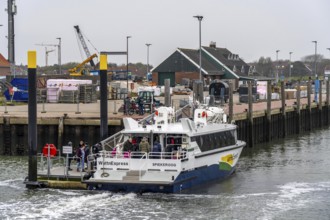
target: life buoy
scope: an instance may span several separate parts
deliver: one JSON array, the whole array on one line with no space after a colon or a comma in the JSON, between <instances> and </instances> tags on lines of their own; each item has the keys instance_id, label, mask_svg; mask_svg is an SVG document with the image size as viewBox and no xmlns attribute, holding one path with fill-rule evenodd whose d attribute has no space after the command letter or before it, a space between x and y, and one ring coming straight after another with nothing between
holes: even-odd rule
<instances>
[{"instance_id":1,"label":"life buoy","mask_svg":"<svg viewBox=\"0 0 330 220\"><path fill-rule=\"evenodd\" d=\"M56 156L57 152L57 150L54 144L46 144L43 148L42 152L43 156L48 157L48 152L49 154L49 156L52 157Z\"/></svg>"}]
</instances>

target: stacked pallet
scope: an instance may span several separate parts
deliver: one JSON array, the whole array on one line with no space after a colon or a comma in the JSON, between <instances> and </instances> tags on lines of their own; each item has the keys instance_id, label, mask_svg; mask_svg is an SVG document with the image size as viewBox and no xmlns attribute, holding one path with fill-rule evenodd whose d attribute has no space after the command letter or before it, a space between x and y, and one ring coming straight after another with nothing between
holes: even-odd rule
<instances>
[{"instance_id":1,"label":"stacked pallet","mask_svg":"<svg viewBox=\"0 0 330 220\"><path fill-rule=\"evenodd\" d=\"M62 103L77 103L79 91L77 90L61 90L59 96L59 102Z\"/></svg>"},{"instance_id":2,"label":"stacked pallet","mask_svg":"<svg viewBox=\"0 0 330 220\"><path fill-rule=\"evenodd\" d=\"M88 84L82 84L80 85L79 86L79 101L83 103L93 103L97 102L97 87L96 85Z\"/></svg>"}]
</instances>

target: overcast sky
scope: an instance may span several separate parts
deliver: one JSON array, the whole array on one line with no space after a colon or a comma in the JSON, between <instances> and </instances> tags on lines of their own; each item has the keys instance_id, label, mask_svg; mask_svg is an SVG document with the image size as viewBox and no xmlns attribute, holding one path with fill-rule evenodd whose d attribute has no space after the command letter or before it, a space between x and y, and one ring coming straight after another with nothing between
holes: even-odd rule
<instances>
[{"instance_id":1,"label":"overcast sky","mask_svg":"<svg viewBox=\"0 0 330 220\"><path fill-rule=\"evenodd\" d=\"M260 56L271 57L274 61L276 57L276 50L280 50L278 59L289 59L289 51L293 51L292 60L300 60L303 56L314 54L315 46L311 41L318 40L318 53L330 58L330 51L325 48L330 48L330 0L324 0L116 0L16 0L18 13L15 17L16 64L27 64L27 50L37 50L37 65L45 66L45 48L34 44L57 44L57 37L62 37L62 63L73 62L80 62L87 57L80 52L75 32L73 26L78 24L84 34L99 51L126 51L126 36L133 36L129 40L129 62L147 62L147 48L146 43L151 43L149 63L155 66L159 64L179 47L195 49L199 48L199 27L198 22L194 15L200 15L204 16L202 23L202 46L208 46L211 41L215 41L217 46L227 48L233 53L238 54L247 62L258 60ZM7 19L7 0L1 0L0 5L0 24L4 24L0 29L0 51L6 58L8 57L6 36L8 32ZM126 63L126 57L120 56L108 57L108 62L114 62L119 64ZM49 64L57 63L57 52L49 53ZM92 45L88 44L89 49L93 54L95 51Z\"/></svg>"}]
</instances>

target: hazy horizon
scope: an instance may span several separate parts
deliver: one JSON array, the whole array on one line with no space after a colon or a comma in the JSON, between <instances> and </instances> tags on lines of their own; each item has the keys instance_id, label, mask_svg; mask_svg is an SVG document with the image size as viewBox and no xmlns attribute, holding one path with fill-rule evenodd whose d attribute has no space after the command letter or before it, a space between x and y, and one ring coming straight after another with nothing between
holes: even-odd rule
<instances>
[{"instance_id":1,"label":"hazy horizon","mask_svg":"<svg viewBox=\"0 0 330 220\"><path fill-rule=\"evenodd\" d=\"M184 48L199 49L199 22L193 15L200 15L204 16L202 23L202 46L208 46L211 41L216 42L217 47L229 49L233 53L237 54L247 62L252 62L257 60L262 56L276 60L276 50L281 50L278 54L278 59L289 59L289 52L293 52L291 61L296 61L307 55L315 54L315 44L311 42L317 40L317 53L329 58L330 54L330 30L327 25L330 18L328 11L330 7L330 1L324 0L293 0L289 1L281 0L271 0L267 1L255 0L246 1L240 0L185 0L177 1L143 0L137 1L123 0L119 2L110 0L96 0L92 2L85 0L56 1L16 0L17 12L15 18L15 59L17 65L26 64L28 50L37 50L37 62L39 66L45 66L45 48L35 44L58 44L58 37L62 37L62 63L75 62L81 62L87 57L82 50L81 54L73 25L79 25L86 38L87 44L91 53L96 52L88 40L100 51L126 51L126 36L133 36L129 40L129 62L134 63L140 62L147 63L147 42L152 44L149 48L149 63L154 66L158 65L178 48ZM0 17L2 26L0 28L0 51L6 58L8 57L6 37L8 33L7 18L7 1L2 1L0 5ZM126 63L126 56L108 56L108 62L120 64ZM57 52L50 52L48 58L48 65L57 64ZM54 48L48 46L48 50Z\"/></svg>"}]
</instances>

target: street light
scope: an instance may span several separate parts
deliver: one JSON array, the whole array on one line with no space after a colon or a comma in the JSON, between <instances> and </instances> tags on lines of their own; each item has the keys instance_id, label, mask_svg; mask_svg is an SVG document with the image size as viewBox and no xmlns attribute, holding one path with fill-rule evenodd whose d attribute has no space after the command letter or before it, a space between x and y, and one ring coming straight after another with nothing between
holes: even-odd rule
<instances>
[{"instance_id":1,"label":"street light","mask_svg":"<svg viewBox=\"0 0 330 220\"><path fill-rule=\"evenodd\" d=\"M330 48L328 48L326 49L329 50L330 53Z\"/></svg>"},{"instance_id":2,"label":"street light","mask_svg":"<svg viewBox=\"0 0 330 220\"><path fill-rule=\"evenodd\" d=\"M127 66L127 70L126 68L127 71L126 73L127 81L127 97L128 95L129 88L128 83L128 39L132 37L130 36L126 36L127 49L126 54L127 52L127 64L126 62Z\"/></svg>"},{"instance_id":3,"label":"street light","mask_svg":"<svg viewBox=\"0 0 330 220\"><path fill-rule=\"evenodd\" d=\"M146 43L147 49L147 79L148 81L149 67L149 46L153 45L149 43Z\"/></svg>"},{"instance_id":4,"label":"street light","mask_svg":"<svg viewBox=\"0 0 330 220\"><path fill-rule=\"evenodd\" d=\"M312 41L312 43L315 43L315 54L314 67L315 77L317 74L317 41Z\"/></svg>"},{"instance_id":5,"label":"street light","mask_svg":"<svg viewBox=\"0 0 330 220\"><path fill-rule=\"evenodd\" d=\"M293 52L289 52L290 57L289 60L289 77L291 77L291 56Z\"/></svg>"},{"instance_id":6,"label":"street light","mask_svg":"<svg viewBox=\"0 0 330 220\"><path fill-rule=\"evenodd\" d=\"M276 82L278 82L278 76L279 72L278 65L279 67L278 58L278 54L280 51L281 50L276 50L276 64L277 62L276 69Z\"/></svg>"},{"instance_id":7,"label":"street light","mask_svg":"<svg viewBox=\"0 0 330 220\"><path fill-rule=\"evenodd\" d=\"M204 84L202 78L202 74L201 59L201 22L203 18L203 16L197 15L195 16L193 16L193 17L198 19L199 23L199 77L203 84L203 88L204 86Z\"/></svg>"}]
</instances>

